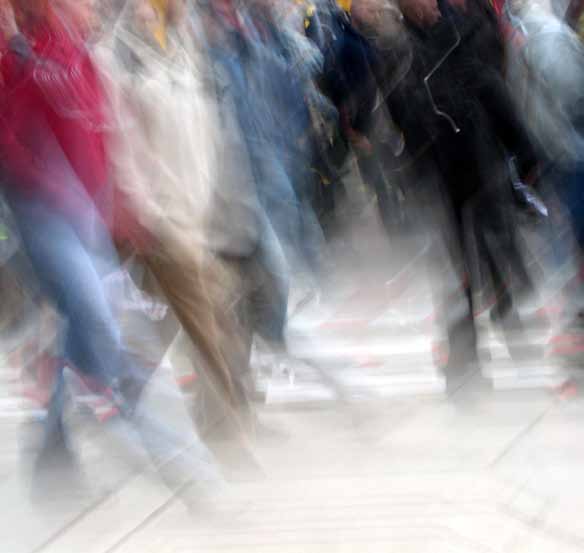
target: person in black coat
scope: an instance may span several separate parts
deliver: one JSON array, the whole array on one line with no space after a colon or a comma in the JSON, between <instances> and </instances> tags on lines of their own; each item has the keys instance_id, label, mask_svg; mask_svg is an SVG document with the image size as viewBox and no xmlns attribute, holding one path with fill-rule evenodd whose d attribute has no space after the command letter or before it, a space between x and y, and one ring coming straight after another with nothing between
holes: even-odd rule
<instances>
[{"instance_id":1,"label":"person in black coat","mask_svg":"<svg viewBox=\"0 0 584 553\"><path fill-rule=\"evenodd\" d=\"M522 287L529 286L530 280L521 262L511 217L514 208L506 161L511 156L515 157L517 170L521 179L528 179L537 165L537 155L516 114L502 76L504 61L502 44L487 5L478 0L401 0L401 6L412 55L411 68L385 99L395 124L402 130L408 155L416 164L418 179L436 177L450 223L445 241L454 266L459 272L466 296L467 314L462 320L454 321L448 326L449 364L452 368L464 367L477 360L477 338L473 315L472 273L473 261L468 245L473 241L498 296L491 318L501 321L508 337L521 327L512 299L510 283L518 280ZM508 339L511 356L519 356L524 351L513 347Z\"/></svg>"}]
</instances>

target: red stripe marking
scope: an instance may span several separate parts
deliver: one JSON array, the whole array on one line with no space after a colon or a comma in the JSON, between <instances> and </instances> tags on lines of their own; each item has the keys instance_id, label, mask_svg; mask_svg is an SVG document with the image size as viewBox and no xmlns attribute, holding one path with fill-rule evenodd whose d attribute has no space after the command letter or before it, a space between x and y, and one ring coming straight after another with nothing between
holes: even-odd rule
<instances>
[{"instance_id":1,"label":"red stripe marking","mask_svg":"<svg viewBox=\"0 0 584 553\"><path fill-rule=\"evenodd\" d=\"M573 398L578 395L578 388L576 384L572 381L568 381L559 388L558 392L560 397L565 400Z\"/></svg>"},{"instance_id":2,"label":"red stripe marking","mask_svg":"<svg viewBox=\"0 0 584 553\"><path fill-rule=\"evenodd\" d=\"M187 387L191 385L198 379L198 375L194 372L190 374L183 375L177 378L178 385L182 388Z\"/></svg>"},{"instance_id":3,"label":"red stripe marking","mask_svg":"<svg viewBox=\"0 0 584 553\"><path fill-rule=\"evenodd\" d=\"M448 347L446 343L440 342L432 344L432 354L433 360L437 368L445 368L448 363L449 356Z\"/></svg>"},{"instance_id":4,"label":"red stripe marking","mask_svg":"<svg viewBox=\"0 0 584 553\"><path fill-rule=\"evenodd\" d=\"M94 411L94 413L99 423L104 423L116 416L119 415L119 411L116 407L112 406L109 410L105 411L99 413Z\"/></svg>"},{"instance_id":5,"label":"red stripe marking","mask_svg":"<svg viewBox=\"0 0 584 553\"><path fill-rule=\"evenodd\" d=\"M24 390L23 391L22 396L32 401L44 409L48 405L50 398L50 394L45 390L33 388L29 388Z\"/></svg>"},{"instance_id":6,"label":"red stripe marking","mask_svg":"<svg viewBox=\"0 0 584 553\"><path fill-rule=\"evenodd\" d=\"M551 350L550 355L567 356L576 356L580 354L584 353L584 344L574 344L570 345L564 345L555 347Z\"/></svg>"},{"instance_id":7,"label":"red stripe marking","mask_svg":"<svg viewBox=\"0 0 584 553\"><path fill-rule=\"evenodd\" d=\"M359 368L377 368L383 366L385 362L384 361L383 359L376 358L370 357L372 358L363 358L357 363Z\"/></svg>"}]
</instances>

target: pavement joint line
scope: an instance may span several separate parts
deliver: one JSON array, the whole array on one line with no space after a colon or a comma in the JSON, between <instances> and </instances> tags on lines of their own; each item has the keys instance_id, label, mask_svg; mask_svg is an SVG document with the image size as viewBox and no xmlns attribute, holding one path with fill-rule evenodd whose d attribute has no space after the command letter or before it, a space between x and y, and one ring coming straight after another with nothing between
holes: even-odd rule
<instances>
[{"instance_id":1,"label":"pavement joint line","mask_svg":"<svg viewBox=\"0 0 584 553\"><path fill-rule=\"evenodd\" d=\"M135 534L155 520L160 516L180 497L180 494L193 484L193 480L183 483L178 489L173 491L171 496L164 501L149 514L123 536L117 540L114 544L108 547L103 553L113 553L130 540Z\"/></svg>"},{"instance_id":2,"label":"pavement joint line","mask_svg":"<svg viewBox=\"0 0 584 553\"><path fill-rule=\"evenodd\" d=\"M115 485L75 515L66 523L54 532L40 544L34 547L29 553L41 553L72 529L115 494L118 493L126 487L133 481L151 472L157 473L166 466L170 464L181 455L198 445L198 441L196 441L183 448L170 458L154 467L146 467L145 469L119 479ZM174 499L178 493L183 491L187 486L192 484L194 480L190 480L182 485L176 491L171 491L172 496L169 500Z\"/></svg>"},{"instance_id":3,"label":"pavement joint line","mask_svg":"<svg viewBox=\"0 0 584 553\"><path fill-rule=\"evenodd\" d=\"M489 465L489 469L493 469L521 442L562 402L561 398L557 397L552 399L551 404L533 420L517 433L502 450Z\"/></svg>"},{"instance_id":4,"label":"pavement joint line","mask_svg":"<svg viewBox=\"0 0 584 553\"><path fill-rule=\"evenodd\" d=\"M446 399L451 399L461 391L466 385L472 381L474 376L482 374L480 368L476 367L468 371L460 377L460 379L450 391L446 390Z\"/></svg>"},{"instance_id":5,"label":"pavement joint line","mask_svg":"<svg viewBox=\"0 0 584 553\"><path fill-rule=\"evenodd\" d=\"M525 515L517 510L506 505L501 507L501 512L505 513L508 517L537 532L545 537L550 538L556 542L559 542L570 547L576 547L580 550L584 549L584 538L570 533L563 529L547 523L540 517L533 518Z\"/></svg>"},{"instance_id":6,"label":"pavement joint line","mask_svg":"<svg viewBox=\"0 0 584 553\"><path fill-rule=\"evenodd\" d=\"M88 516L93 511L103 504L110 497L114 494L116 490L111 490L102 495L83 509L62 526L55 531L38 545L28 552L31 553L40 553L56 541ZM125 477L121 483L120 487L117 489L122 489L127 481Z\"/></svg>"},{"instance_id":7,"label":"pavement joint line","mask_svg":"<svg viewBox=\"0 0 584 553\"><path fill-rule=\"evenodd\" d=\"M415 535L433 543L447 543L456 545L450 547L448 551L482 553L496 553L498 550L478 542L456 530L440 522L433 523L423 522L413 523L406 525L389 523L385 521L384 525L370 525L365 528L392 531L399 530L408 536ZM301 546L308 547L316 545L329 546L338 544L333 536L324 536L317 538L310 538L303 536L287 542L297 547ZM289 528L270 532L263 532L259 539L254 540L253 547L258 549L268 547L273 548L276 544L273 540L274 534L290 534ZM378 544L380 540L377 536L367 536L359 535L359 544ZM232 538L241 534L248 535L247 531L230 531L228 535ZM349 528L347 529L337 529L349 533L362 533L362 529ZM403 541L398 535L388 539L390 543L399 543ZM233 544L227 545L215 545L214 550L228 548L233 549ZM303 530L322 530L317 525L305 526ZM326 528L329 533L334 532L337 528ZM387 538L382 540L387 544Z\"/></svg>"}]
</instances>

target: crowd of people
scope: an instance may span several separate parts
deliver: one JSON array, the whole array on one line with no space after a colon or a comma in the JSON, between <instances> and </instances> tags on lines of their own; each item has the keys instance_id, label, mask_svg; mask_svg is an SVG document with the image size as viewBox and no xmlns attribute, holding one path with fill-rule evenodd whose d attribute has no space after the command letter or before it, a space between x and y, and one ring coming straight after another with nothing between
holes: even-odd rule
<instances>
[{"instance_id":1,"label":"crowd of people","mask_svg":"<svg viewBox=\"0 0 584 553\"><path fill-rule=\"evenodd\" d=\"M429 260L452 267L465 300L465 315L452 318L447 294L437 293L436 305L448 337L448 369L463 369L477 362L476 293L487 285L496 299L490 317L502 329L514 360L530 354L526 340L516 340L523 328L518 306L536 287L526 265L520 230L521 221L550 219L546 202L551 190L563 202L578 247L571 254L577 265L584 241L584 197L580 189L584 175L584 48L578 35L578 9L535 0L355 0L351 2L285 0L0 0L0 156L3 228L18 237L16 246L2 234L3 301L7 306L21 287L42 312L56 313L58 352L51 370L39 376L47 389L44 435L34 473L40 480L56 466L74 470L64 417L68 383L66 367L96 393L109 398L120 417L134 428L171 487L193 479L220 479L212 459L193 427L165 352L189 342L194 370L205 375L236 432L245 442L258 426L253 406L252 346L258 337L274 352L286 352L286 327L291 288L299 278L316 292L332 269L327 246L335 232L338 207L346 196L344 170L349 160L356 160L360 176L374 200L388 241L407 230L403 222L432 228ZM127 320L128 287L151 302ZM164 305L174 316L178 326L161 331L155 305ZM165 404L158 412L148 408L147 396Z\"/></svg>"}]
</instances>

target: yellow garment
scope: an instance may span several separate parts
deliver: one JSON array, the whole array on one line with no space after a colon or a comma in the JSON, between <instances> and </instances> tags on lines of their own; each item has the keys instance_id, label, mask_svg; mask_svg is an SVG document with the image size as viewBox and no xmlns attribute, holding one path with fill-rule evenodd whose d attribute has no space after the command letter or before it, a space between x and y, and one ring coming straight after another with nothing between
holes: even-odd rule
<instances>
[{"instance_id":1,"label":"yellow garment","mask_svg":"<svg viewBox=\"0 0 584 553\"><path fill-rule=\"evenodd\" d=\"M316 11L315 6L307 1L303 0L295 0L295 2L299 7L303 9L305 13L303 22L304 24L304 29L308 29L311 23L311 19L312 19Z\"/></svg>"},{"instance_id":2,"label":"yellow garment","mask_svg":"<svg viewBox=\"0 0 584 553\"><path fill-rule=\"evenodd\" d=\"M343 10L349 14L351 9L352 4L352 0L336 0L338 6ZM296 0L296 3L300 5L307 5L307 12L308 17L312 17L315 9L314 6L302 0Z\"/></svg>"},{"instance_id":3,"label":"yellow garment","mask_svg":"<svg viewBox=\"0 0 584 553\"><path fill-rule=\"evenodd\" d=\"M167 42L166 37L166 16L167 12L168 0L150 0L150 1L158 16L160 22L158 26L154 32L155 37L161 48L166 49Z\"/></svg>"},{"instance_id":4,"label":"yellow garment","mask_svg":"<svg viewBox=\"0 0 584 553\"><path fill-rule=\"evenodd\" d=\"M349 14L351 10L352 0L337 0L337 5L343 10Z\"/></svg>"}]
</instances>

